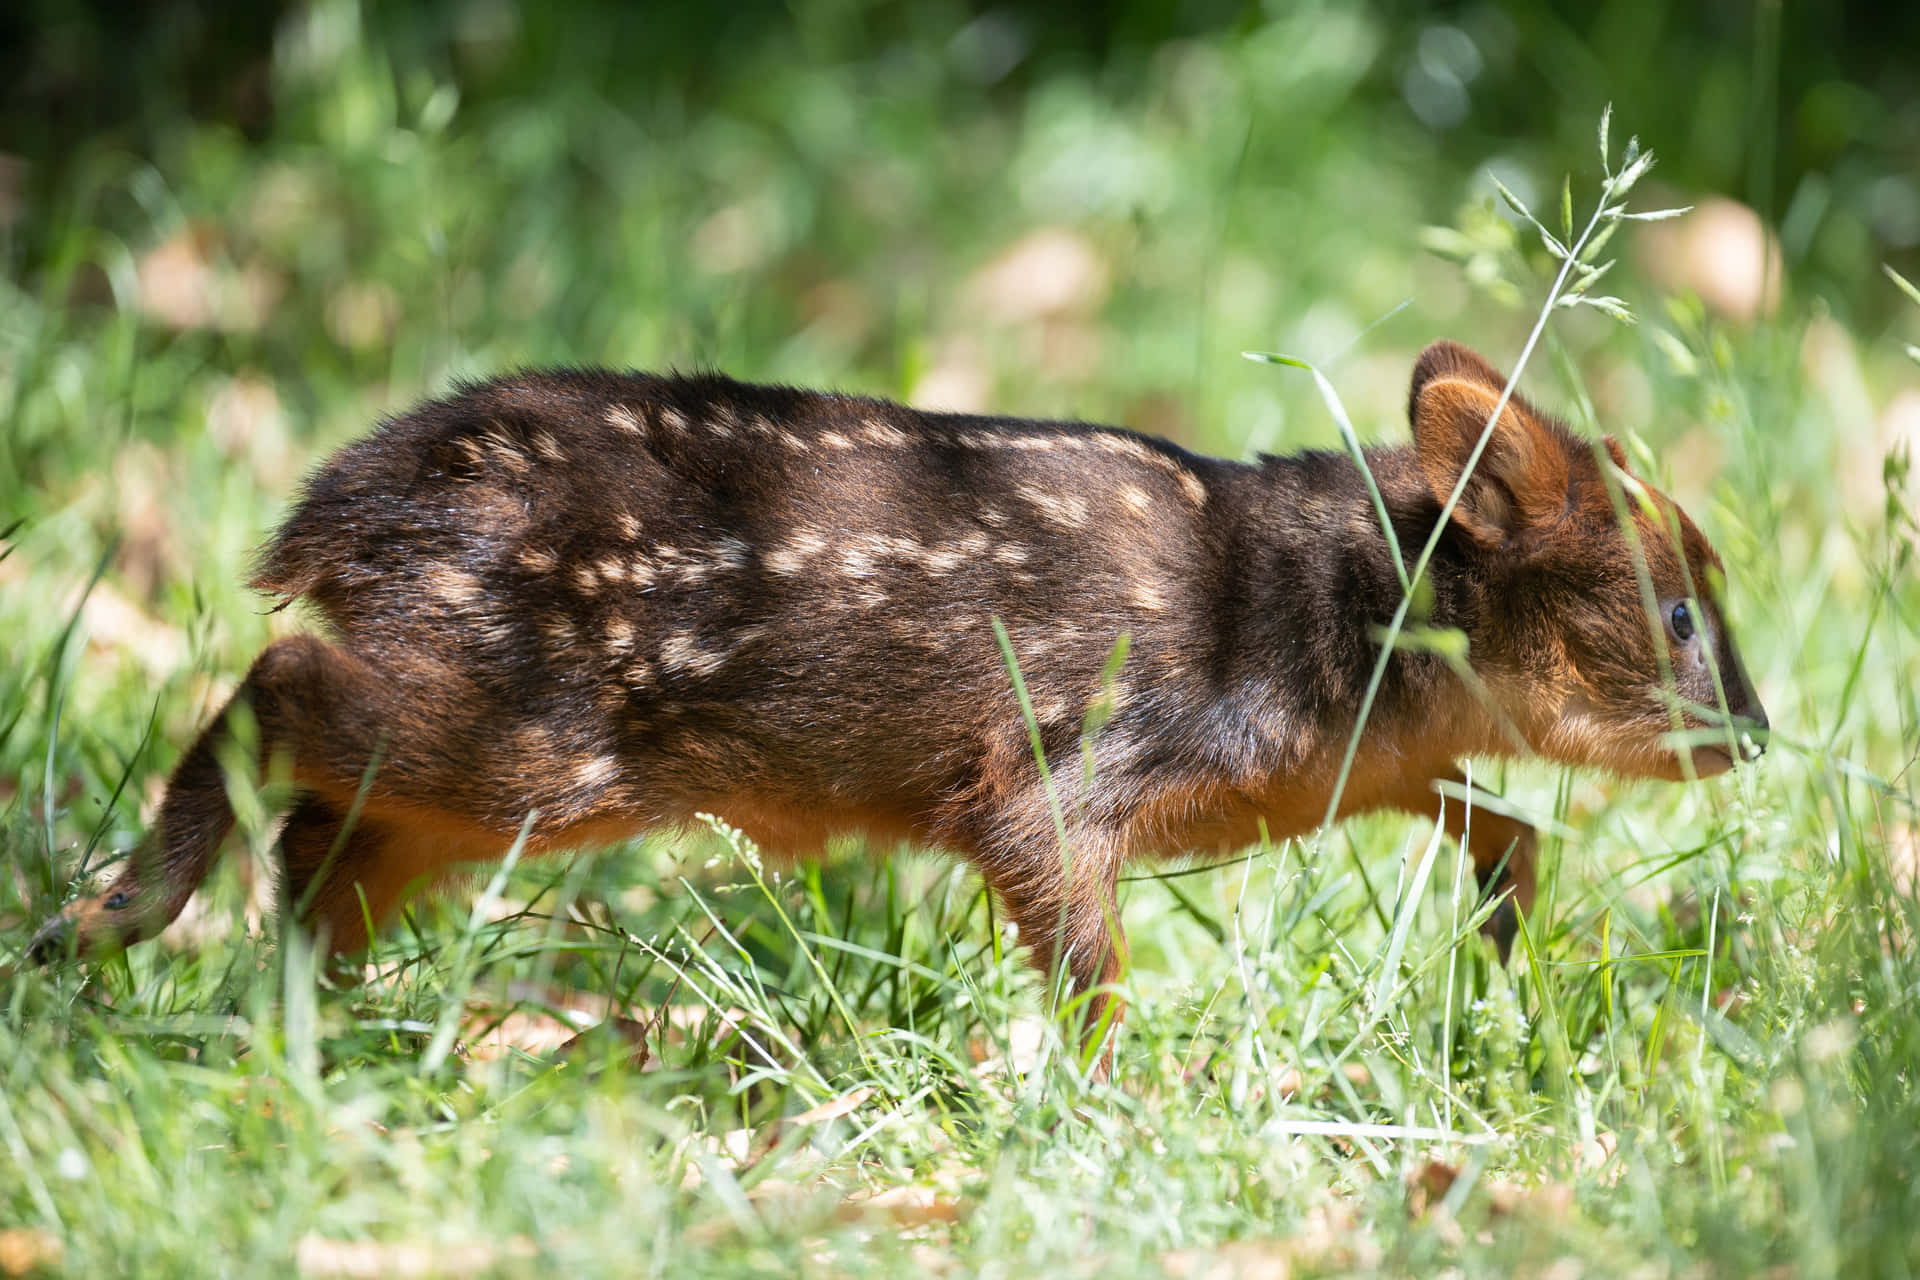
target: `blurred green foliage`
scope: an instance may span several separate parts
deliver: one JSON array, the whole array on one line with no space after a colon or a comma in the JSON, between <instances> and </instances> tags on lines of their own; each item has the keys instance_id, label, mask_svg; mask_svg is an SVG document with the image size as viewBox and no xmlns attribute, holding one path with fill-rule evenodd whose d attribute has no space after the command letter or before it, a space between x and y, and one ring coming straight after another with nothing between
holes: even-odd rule
<instances>
[{"instance_id":1,"label":"blurred green foliage","mask_svg":"<svg viewBox=\"0 0 1920 1280\"><path fill-rule=\"evenodd\" d=\"M218 5L181 0L131 5L27 0L0 20L0 139L28 169L17 265L41 267L61 194L109 148L164 165L203 130L231 130L253 146L342 143L384 127L419 125L427 98L451 90L460 110L441 125L474 142L513 132L502 184L535 182L582 218L607 197L634 198L631 175L658 149L691 145L700 172L669 174L670 186L714 196L733 165L773 163L789 180L774 186L787 248L827 248L863 229L815 179L849 178L874 157L929 143L926 167L977 193L1005 161L993 138L940 138L943 125L1002 131L1033 111L1070 130L1075 97L1117 106L1169 92L1231 134L1245 132L1248 187L1272 180L1313 201L1341 198L1292 179L1300 156L1347 134L1405 170L1429 220L1450 216L1460 177L1499 159L1548 179L1585 161L1588 121L1613 100L1628 127L1658 141L1669 180L1686 192L1720 191L1753 205L1784 232L1790 262L1849 310L1871 289L1864 265L1883 257L1911 269L1920 250L1920 10L1891 4L1673 3L1666 0L1497 4L1128 3L997 6L884 0L714 6L694 3L523 5L510 0L451 0L421 5ZM314 120L311 88L349 44L365 51L370 100L343 107L355 119ZM1168 198L1108 169L1106 188L1086 195L1106 212L1152 211ZM942 201L921 170L900 197L902 218ZM1257 45L1237 67L1209 67L1194 51ZM725 121L737 137L686 136L707 121Z\"/></svg>"},{"instance_id":2,"label":"blurred green foliage","mask_svg":"<svg viewBox=\"0 0 1920 1280\"><path fill-rule=\"evenodd\" d=\"M120 4L19 0L0 11L0 889L0 943L14 946L81 872L132 847L167 765L274 627L243 587L247 557L316 455L458 377L527 362L690 367L1010 411L1119 420L1229 454L1336 441L1310 380L1238 359L1253 347L1323 364L1368 440L1400 432L1410 354L1443 333L1512 359L1554 264L1493 199L1493 173L1553 224L1565 172L1582 220L1598 185L1593 130L1603 106L1663 157L1637 199L1703 205L1701 219L1627 230L1605 287L1634 303L1640 325L1558 312L1525 382L1580 427L1618 430L1643 470L1671 483L1726 556L1734 621L1776 723L1767 763L1711 785L1635 789L1518 765L1495 780L1552 831L1534 967L1454 944L1463 880L1391 898L1425 833L1375 820L1211 874L1128 884L1135 989L1126 1087L1090 1090L1055 1068L1005 1076L1013 1035L1041 1004L973 881L907 862L810 872L758 895L729 893L711 841L671 840L516 873L502 921L424 906L382 944L387 973L361 993L322 995L246 913L233 857L172 941L102 966L0 978L0 1271L63 1249L76 1273L422 1273L416 1254L353 1254L347 1245L498 1244L436 1263L467 1272L834 1274L1094 1268L1104 1275L1221 1273L1194 1249L1248 1246L1247 1270L1534 1271L1910 1273L1915 1189L1917 667L1910 364L1920 316L1878 268L1920 277L1920 10L1911 5L1219 3L972 7L947 1L809 4ZM657 1032L655 1071L450 1049L452 1032L587 995L644 1015L704 982L731 1033ZM877 1230L841 1192L897 1185L964 1195L970 1216ZM754 1165L722 1145L833 1096L864 1100ZM760 1034L792 1035L797 1055L769 1076L739 1045L738 1009ZM1437 1158L1459 1165L1453 1207L1408 1215ZM1414 925L1392 1000L1381 959L1388 914ZM1398 1123L1458 1127L1485 1147L1380 1137ZM1499 1177L1569 1193L1516 1199ZM1289 1125L1359 1125L1336 1143ZM790 1212L769 1191L820 1191Z\"/></svg>"},{"instance_id":3,"label":"blurred green foliage","mask_svg":"<svg viewBox=\"0 0 1920 1280\"><path fill-rule=\"evenodd\" d=\"M31 0L0 17L0 234L8 284L5 461L23 486L0 485L0 514L25 514L29 489L64 489L94 455L71 447L74 423L156 440L196 435L228 374L263 378L290 439L332 443L455 376L522 362L721 366L743 376L834 384L933 401L1119 420L1218 450L1326 440L1310 395L1234 358L1250 346L1330 360L1392 309L1355 407L1364 422L1392 422L1405 352L1443 331L1509 351L1529 297L1514 282L1515 237L1491 204L1491 172L1543 207L1566 172L1592 176L1592 125L1603 105L1663 154L1656 203L1729 192L1778 224L1795 305L1814 299L1868 338L1905 323L1878 263L1920 271L1920 85L1904 53L1920 19L1886 6L1278 4L968 6L952 3L521 5L508 0L412 5L73 4ZM1465 276L1420 250L1424 224L1462 227ZM1574 354L1609 332L1571 326ZM1645 418L1644 387L1624 407ZM260 477L284 491L284 465Z\"/></svg>"}]
</instances>

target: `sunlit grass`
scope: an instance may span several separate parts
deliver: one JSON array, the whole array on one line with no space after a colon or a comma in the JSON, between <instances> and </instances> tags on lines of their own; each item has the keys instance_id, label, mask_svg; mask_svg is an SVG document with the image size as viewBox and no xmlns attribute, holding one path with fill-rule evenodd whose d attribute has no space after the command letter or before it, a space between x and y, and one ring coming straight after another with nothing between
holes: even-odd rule
<instances>
[{"instance_id":1,"label":"sunlit grass","mask_svg":"<svg viewBox=\"0 0 1920 1280\"><path fill-rule=\"evenodd\" d=\"M1911 479L1859 417L1911 377L1898 336L1870 343L1797 301L1743 326L1618 278L1642 324L1561 314L1545 329L1527 388L1587 429L1612 429L1695 513L1727 558L1734 621L1776 727L1765 763L1695 787L1624 785L1529 765L1476 770L1545 833L1540 905L1509 968L1476 938L1471 874L1420 825L1370 819L1200 874L1136 876L1123 891L1133 959L1113 1081L1087 1074L976 880L925 855L774 871L722 829L476 878L471 897L418 906L378 944L361 986L336 990L258 908L269 830L252 830L175 936L102 965L0 978L0 1270L37 1256L74 1274L472 1272L901 1274L910 1270L1204 1275L1210 1250L1241 1268L1490 1272L1575 1258L1595 1272L1908 1271L1919 1122L1913 759L1920 739ZM290 625L239 589L248 556L316 455L453 376L530 360L693 365L892 394L981 385L995 410L1121 418L1223 452L1335 442L1314 387L1237 360L1244 347L1286 347L1324 365L1362 439L1399 438L1407 358L1441 330L1511 356L1557 263L1478 207L1431 242L1467 264L1439 302L1412 284L1440 265L1417 248L1429 184L1457 182L1345 119L1338 90L1368 36L1362 20L1278 81L1270 33L1183 53L1243 110L1182 115L1171 78L1121 101L1067 79L1020 107L979 105L969 130L883 95L881 144L825 98L853 88L774 69L682 135L574 100L467 120L428 77L393 76L358 43L290 42L280 132L256 149L209 130L154 167L103 155L49 234L46 269L5 286L0 526L13 525L0 566L0 947L136 838L165 768L256 649ZM1041 227L1071 288L1024 311L977 291L990 266ZM1050 156L1159 176L1165 191L1075 186ZM1256 108L1325 146L1242 149ZM1412 295L1414 302L1337 361L1347 338ZM814 103L787 127L767 103Z\"/></svg>"}]
</instances>

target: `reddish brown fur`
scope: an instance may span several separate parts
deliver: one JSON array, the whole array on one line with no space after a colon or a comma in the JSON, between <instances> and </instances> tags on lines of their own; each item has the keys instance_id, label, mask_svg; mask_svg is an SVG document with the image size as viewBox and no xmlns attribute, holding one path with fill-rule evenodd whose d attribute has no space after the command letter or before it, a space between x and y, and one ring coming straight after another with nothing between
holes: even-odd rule
<instances>
[{"instance_id":1,"label":"reddish brown fur","mask_svg":"<svg viewBox=\"0 0 1920 1280\"><path fill-rule=\"evenodd\" d=\"M1225 850L1319 825L1400 587L1358 469L1341 454L1227 464L1112 428L924 414L882 402L697 378L525 373L462 391L391 422L322 468L264 556L257 588L314 602L336 636L282 639L259 656L234 698L257 718L265 751L289 758L298 795L280 840L288 898L335 951L355 951L407 894L506 850L532 811L529 853L596 844L717 812L777 854L810 855L838 832L944 848L979 868L1045 970L1060 962L1078 993L1114 979L1125 952L1114 887L1127 859ZM1465 488L1430 568L1430 624L1466 633L1474 686L1429 652L1398 651L1389 663L1336 814L1387 809L1440 817L1436 781L1460 781L1459 758L1525 751L1642 776L1716 772L1734 759L1725 745L1674 750L1666 733L1711 722L1762 730L1766 722L1718 615L1718 559L1682 512L1562 427L1513 396ZM127 944L162 928L202 880L232 820L215 754L229 719L224 711L179 762L151 837L106 894L72 903L34 942L39 957ZM1410 398L1415 444L1367 455L1404 549L1425 545L1505 386L1502 377L1466 348L1438 342L1420 357ZM1483 884L1531 903L1535 833L1523 824L1477 809L1467 840ZM1071 830L1065 853L990 624L997 617L1012 634ZM1133 641L1089 786L1080 779L1081 728L1120 633ZM1623 485L1640 559L1615 517ZM1641 563L1660 606L1651 621L1641 599ZM1446 831L1463 835L1463 805L1447 804Z\"/></svg>"}]
</instances>

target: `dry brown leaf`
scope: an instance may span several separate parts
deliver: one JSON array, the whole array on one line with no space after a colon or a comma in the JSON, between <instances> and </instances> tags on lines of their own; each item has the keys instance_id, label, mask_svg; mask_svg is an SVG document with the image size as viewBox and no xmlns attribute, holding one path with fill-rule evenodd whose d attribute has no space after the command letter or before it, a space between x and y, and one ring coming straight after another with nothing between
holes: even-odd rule
<instances>
[{"instance_id":1,"label":"dry brown leaf","mask_svg":"<svg viewBox=\"0 0 1920 1280\"><path fill-rule=\"evenodd\" d=\"M647 1040L654 1030L653 1024L625 1017L611 1017L578 1033L555 1051L555 1058L566 1059L584 1046L594 1043L587 1038L596 1033L617 1037L627 1048L626 1068L630 1070L647 1070L656 1068L658 1064L653 1060Z\"/></svg>"},{"instance_id":2,"label":"dry brown leaf","mask_svg":"<svg viewBox=\"0 0 1920 1280\"><path fill-rule=\"evenodd\" d=\"M1299 1093L1304 1083L1302 1076L1296 1069L1288 1068L1273 1082L1276 1095L1283 1100L1291 1099ZM1345 1063L1340 1072L1353 1087L1363 1089L1371 1085L1371 1076L1367 1067L1359 1063ZM1333 1091L1330 1081L1322 1090L1321 1097L1332 1095ZM1253 1095L1258 1098L1262 1091L1256 1088Z\"/></svg>"},{"instance_id":3,"label":"dry brown leaf","mask_svg":"<svg viewBox=\"0 0 1920 1280\"><path fill-rule=\"evenodd\" d=\"M1023 1076L1036 1068L1049 1029L1045 1018L1030 1016L1018 1016L1005 1023L1005 1055L995 1052L1000 1046L984 1039L969 1042L969 1052L981 1075L991 1075L1009 1071Z\"/></svg>"},{"instance_id":4,"label":"dry brown leaf","mask_svg":"<svg viewBox=\"0 0 1920 1280\"><path fill-rule=\"evenodd\" d=\"M1105 300L1108 290L1108 271L1097 250L1085 237L1068 228L1050 227L1036 230L1014 243L975 273L965 289L968 303L993 319L1011 322L1026 321L1093 313Z\"/></svg>"},{"instance_id":5,"label":"dry brown leaf","mask_svg":"<svg viewBox=\"0 0 1920 1280\"><path fill-rule=\"evenodd\" d=\"M225 264L220 228L205 221L188 223L141 255L136 265L137 305L146 316L174 330L215 329L230 332L256 332L264 325L285 287L282 279L262 263L252 261L236 269Z\"/></svg>"},{"instance_id":6,"label":"dry brown leaf","mask_svg":"<svg viewBox=\"0 0 1920 1280\"><path fill-rule=\"evenodd\" d=\"M1495 1217L1508 1217L1524 1213L1531 1217L1561 1217L1573 1208L1574 1190L1571 1184L1558 1182L1532 1186L1495 1178L1481 1178L1472 1189L1472 1198L1481 1198ZM1411 1175L1408 1181L1408 1210L1411 1217L1420 1218L1436 1210L1452 1188L1462 1171L1459 1167L1442 1161L1430 1160Z\"/></svg>"},{"instance_id":7,"label":"dry brown leaf","mask_svg":"<svg viewBox=\"0 0 1920 1280\"><path fill-rule=\"evenodd\" d=\"M294 1261L300 1274L313 1280L406 1277L465 1275L489 1270L509 1259L533 1257L536 1252L533 1242L519 1235L504 1241L469 1241L443 1245L420 1241L385 1242L334 1239L310 1233L297 1241Z\"/></svg>"},{"instance_id":8,"label":"dry brown leaf","mask_svg":"<svg viewBox=\"0 0 1920 1280\"><path fill-rule=\"evenodd\" d=\"M1407 1205L1409 1216L1419 1219L1441 1203L1461 1173L1459 1167L1437 1160L1429 1160L1409 1176Z\"/></svg>"},{"instance_id":9,"label":"dry brown leaf","mask_svg":"<svg viewBox=\"0 0 1920 1280\"><path fill-rule=\"evenodd\" d=\"M792 1124L813 1124L845 1116L856 1110L874 1096L876 1091L870 1087L861 1087L841 1096L820 1104L789 1119Z\"/></svg>"},{"instance_id":10,"label":"dry brown leaf","mask_svg":"<svg viewBox=\"0 0 1920 1280\"><path fill-rule=\"evenodd\" d=\"M141 255L136 270L140 310L149 316L177 330L204 328L211 323L214 312L215 274L209 260L217 236L208 224L192 222Z\"/></svg>"},{"instance_id":11,"label":"dry brown leaf","mask_svg":"<svg viewBox=\"0 0 1920 1280\"><path fill-rule=\"evenodd\" d=\"M343 347L359 350L368 350L388 344L397 328L400 315L400 302L394 291L384 283L374 282L348 282L334 292L326 307L325 322L330 336Z\"/></svg>"},{"instance_id":12,"label":"dry brown leaf","mask_svg":"<svg viewBox=\"0 0 1920 1280\"><path fill-rule=\"evenodd\" d=\"M1578 1169L1584 1173L1597 1173L1607 1168L1618 1149L1618 1139L1611 1131L1598 1130L1592 1139L1581 1143L1577 1156ZM1614 1172L1616 1178L1620 1172L1617 1168Z\"/></svg>"},{"instance_id":13,"label":"dry brown leaf","mask_svg":"<svg viewBox=\"0 0 1920 1280\"><path fill-rule=\"evenodd\" d=\"M1160 1261L1168 1274L1182 1280L1285 1280L1293 1273L1292 1244L1284 1240L1235 1241L1210 1249L1190 1249L1173 1251L1162 1255Z\"/></svg>"},{"instance_id":14,"label":"dry brown leaf","mask_svg":"<svg viewBox=\"0 0 1920 1280\"><path fill-rule=\"evenodd\" d=\"M913 384L908 397L910 404L919 409L953 412L983 412L991 400L992 378L987 362L976 343L963 338L945 340L936 345L930 365Z\"/></svg>"},{"instance_id":15,"label":"dry brown leaf","mask_svg":"<svg viewBox=\"0 0 1920 1280\"><path fill-rule=\"evenodd\" d=\"M150 679L158 683L169 678L186 663L189 644L184 632L152 615L103 581L95 583L79 608L89 647L99 654L124 656L136 662ZM81 588L77 584L68 595L76 595Z\"/></svg>"},{"instance_id":16,"label":"dry brown leaf","mask_svg":"<svg viewBox=\"0 0 1920 1280\"><path fill-rule=\"evenodd\" d=\"M40 1228L10 1227L0 1229L0 1272L8 1276L25 1276L37 1270L57 1268L64 1258L64 1245L60 1238Z\"/></svg>"},{"instance_id":17,"label":"dry brown leaf","mask_svg":"<svg viewBox=\"0 0 1920 1280\"><path fill-rule=\"evenodd\" d=\"M763 263L779 248L783 215L775 203L766 198L752 198L724 207L711 214L694 229L688 244L689 256L696 267L706 274L725 275L750 269Z\"/></svg>"},{"instance_id":18,"label":"dry brown leaf","mask_svg":"<svg viewBox=\"0 0 1920 1280\"><path fill-rule=\"evenodd\" d=\"M261 487L277 491L286 488L293 478L296 462L285 411L273 383L257 373L243 373L223 381L209 402L206 421L208 436L230 457L244 459Z\"/></svg>"},{"instance_id":19,"label":"dry brown leaf","mask_svg":"<svg viewBox=\"0 0 1920 1280\"><path fill-rule=\"evenodd\" d=\"M1741 323L1772 312L1778 304L1782 276L1780 247L1753 210L1733 200L1710 196L1681 218L1648 224L1641 229L1637 243L1649 274L1669 290L1694 292L1714 311Z\"/></svg>"},{"instance_id":20,"label":"dry brown leaf","mask_svg":"<svg viewBox=\"0 0 1920 1280\"><path fill-rule=\"evenodd\" d=\"M937 1223L952 1223L961 1220L969 1210L969 1206L957 1197L942 1195L932 1188L923 1186L897 1186L870 1193L855 1193L847 1197L840 1210L840 1217L847 1222L880 1216L888 1219L898 1226L909 1227Z\"/></svg>"},{"instance_id":21,"label":"dry brown leaf","mask_svg":"<svg viewBox=\"0 0 1920 1280\"><path fill-rule=\"evenodd\" d=\"M1505 1216L1524 1214L1534 1218L1563 1216L1572 1209L1574 1202L1574 1188L1570 1183L1556 1182L1532 1186L1496 1179L1487 1179L1475 1190L1483 1190L1494 1213Z\"/></svg>"},{"instance_id":22,"label":"dry brown leaf","mask_svg":"<svg viewBox=\"0 0 1920 1280\"><path fill-rule=\"evenodd\" d=\"M467 1058L483 1062L497 1060L516 1050L535 1056L550 1055L570 1044L584 1030L581 1024L540 1011L513 1010L500 1017L489 1011L482 1011L470 1021L464 1039Z\"/></svg>"},{"instance_id":23,"label":"dry brown leaf","mask_svg":"<svg viewBox=\"0 0 1920 1280\"><path fill-rule=\"evenodd\" d=\"M909 1251L915 1273L922 1275L943 1275L954 1271L959 1265L958 1259L951 1253L923 1242L914 1242Z\"/></svg>"},{"instance_id":24,"label":"dry brown leaf","mask_svg":"<svg viewBox=\"0 0 1920 1280\"><path fill-rule=\"evenodd\" d=\"M183 574L186 562L174 530L173 505L181 491L173 460L150 441L136 440L117 450L111 465L109 499L121 536L115 564L121 580L136 597L152 597L159 583Z\"/></svg>"}]
</instances>

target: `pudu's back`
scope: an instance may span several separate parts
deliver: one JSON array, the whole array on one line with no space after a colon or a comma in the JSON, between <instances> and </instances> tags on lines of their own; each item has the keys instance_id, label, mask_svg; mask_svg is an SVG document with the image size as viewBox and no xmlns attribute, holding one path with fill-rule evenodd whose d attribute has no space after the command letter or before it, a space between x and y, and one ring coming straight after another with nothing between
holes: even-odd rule
<instances>
[{"instance_id":1,"label":"pudu's back","mask_svg":"<svg viewBox=\"0 0 1920 1280\"><path fill-rule=\"evenodd\" d=\"M1466 753L1528 751L1668 777L1717 767L1698 751L1686 766L1664 742L1674 693L1765 725L1706 586L1718 561L1681 512L1622 538L1605 468L1624 466L1513 397L1435 550L1419 621L1465 633L1473 678L1422 649L1392 655L1336 805L1336 778L1401 585L1359 468L1341 454L1226 463L1116 428L917 412L891 403L726 380L559 371L515 375L465 389L389 422L323 466L265 553L255 587L314 604L333 634L284 639L261 654L236 696L262 725L263 753L290 756L299 795L281 838L290 899L337 950L354 950L406 894L462 863L498 856L526 826L533 852L603 841L716 812L777 853L809 854L840 831L944 847L977 866L1045 968L1059 960L1082 991L1114 975L1124 949L1114 883L1127 857L1211 850L1312 829L1326 816L1386 807L1443 816L1434 788ZM225 712L180 761L152 839L108 893L73 904L36 945L91 948L146 936L183 906L232 822L217 758ZM1369 464L1403 548L1424 544L1505 384L1478 356L1436 343L1414 374L1415 446L1371 451ZM1533 833L1521 823L1482 812L1469 835L1482 880L1529 900ZM1049 795L994 625L1007 633L1053 775ZM1664 668L1638 584L1644 568L1671 606Z\"/></svg>"}]
</instances>

